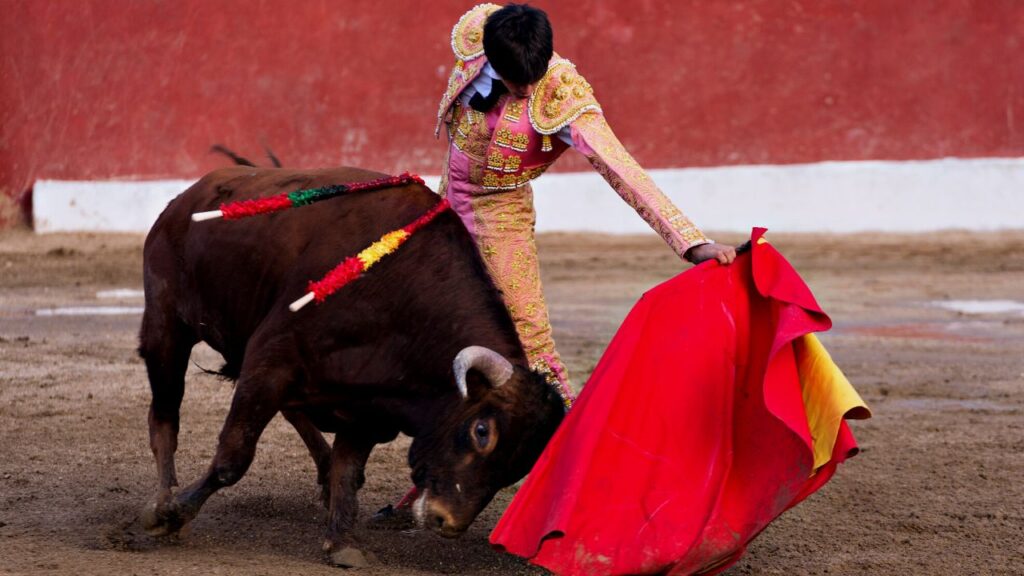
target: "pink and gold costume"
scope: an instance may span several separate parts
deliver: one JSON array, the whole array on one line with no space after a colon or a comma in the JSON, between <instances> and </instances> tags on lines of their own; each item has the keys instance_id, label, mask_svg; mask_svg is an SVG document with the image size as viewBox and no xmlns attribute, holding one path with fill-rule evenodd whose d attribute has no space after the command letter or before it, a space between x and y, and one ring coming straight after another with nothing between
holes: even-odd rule
<instances>
[{"instance_id":1,"label":"pink and gold costume","mask_svg":"<svg viewBox=\"0 0 1024 576\"><path fill-rule=\"evenodd\" d=\"M577 73L573 64L556 53L530 98L518 99L506 94L485 114L460 103L459 96L481 74L487 62L483 47L483 30L487 17L501 6L483 3L464 14L452 31L452 47L457 59L439 108L437 134L446 125L450 142L440 188L476 241L490 273L502 293L532 366L552 373L567 386L568 376L555 348L542 291L534 237L535 216L530 181L542 174L569 146L560 136L568 127L572 143L617 192L657 232L681 258L692 247L709 242L702 232L662 193L614 135L603 116L590 84Z\"/></svg>"}]
</instances>

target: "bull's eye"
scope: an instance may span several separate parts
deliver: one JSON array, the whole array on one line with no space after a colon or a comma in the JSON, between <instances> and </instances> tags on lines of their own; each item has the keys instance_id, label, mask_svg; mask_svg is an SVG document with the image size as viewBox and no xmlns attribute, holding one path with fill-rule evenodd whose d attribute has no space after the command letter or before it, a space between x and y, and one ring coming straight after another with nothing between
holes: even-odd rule
<instances>
[{"instance_id":1,"label":"bull's eye","mask_svg":"<svg viewBox=\"0 0 1024 576\"><path fill-rule=\"evenodd\" d=\"M487 420L479 420L474 423L472 430L472 435L478 451L482 453L489 453L493 448L496 439L492 430L492 423Z\"/></svg>"}]
</instances>

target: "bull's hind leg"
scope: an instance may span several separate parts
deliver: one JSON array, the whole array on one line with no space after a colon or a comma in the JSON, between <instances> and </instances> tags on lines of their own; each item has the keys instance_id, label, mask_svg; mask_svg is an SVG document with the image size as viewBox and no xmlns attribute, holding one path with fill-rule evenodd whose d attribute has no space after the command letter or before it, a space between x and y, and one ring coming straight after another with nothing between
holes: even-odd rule
<instances>
[{"instance_id":1,"label":"bull's hind leg","mask_svg":"<svg viewBox=\"0 0 1024 576\"><path fill-rule=\"evenodd\" d=\"M320 498L323 505L329 508L330 496L329 479L331 460L331 447L320 432L306 415L300 411L283 410L282 414L300 435L316 465L317 473L317 481L321 488Z\"/></svg>"},{"instance_id":2,"label":"bull's hind leg","mask_svg":"<svg viewBox=\"0 0 1024 576\"><path fill-rule=\"evenodd\" d=\"M165 502L157 502L143 514L142 523L147 532L156 536L176 533L197 515L204 502L219 489L235 484L245 474L253 459L258 439L267 425L280 408L293 376L290 366L294 366L294 362L284 361L279 358L266 358L257 365L244 366L235 391L230 410L219 437L217 451L206 473L198 480ZM260 355L247 353L247 359Z\"/></svg>"},{"instance_id":3,"label":"bull's hind leg","mask_svg":"<svg viewBox=\"0 0 1024 576\"><path fill-rule=\"evenodd\" d=\"M148 418L150 445L157 465L158 485L157 500L166 500L170 495L171 488L178 485L175 468L175 455L179 430L179 412L184 390L184 378L191 351L197 340L193 332L185 325L175 318L173 312L168 313L153 306L147 306L143 319L139 351L145 362L152 395Z\"/></svg>"}]
</instances>

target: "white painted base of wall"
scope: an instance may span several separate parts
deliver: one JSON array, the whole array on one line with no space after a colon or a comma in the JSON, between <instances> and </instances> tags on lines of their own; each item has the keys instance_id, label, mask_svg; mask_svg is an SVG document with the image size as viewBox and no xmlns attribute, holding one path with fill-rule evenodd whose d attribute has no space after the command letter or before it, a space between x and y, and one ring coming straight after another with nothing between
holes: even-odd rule
<instances>
[{"instance_id":1,"label":"white painted base of wall","mask_svg":"<svg viewBox=\"0 0 1024 576\"><path fill-rule=\"evenodd\" d=\"M33 187L33 228L38 233L80 231L123 232L147 232L168 202L195 182L188 180L109 181L74 181L40 180Z\"/></svg>"},{"instance_id":2,"label":"white painted base of wall","mask_svg":"<svg viewBox=\"0 0 1024 576\"><path fill-rule=\"evenodd\" d=\"M1024 228L1024 159L984 159L913 161L830 162L813 164L653 170L649 173L674 202L700 226L707 230L747 232L752 226L765 226L776 232L854 232L865 231L918 232L947 229L988 230ZM84 182L43 180L34 185L34 225L36 232L87 231L146 232L169 200L192 184L188 181ZM595 172L544 175L534 183L538 231L581 231L615 233L650 233L645 223L621 200ZM440 179L427 177L427 184L435 190Z\"/></svg>"}]
</instances>

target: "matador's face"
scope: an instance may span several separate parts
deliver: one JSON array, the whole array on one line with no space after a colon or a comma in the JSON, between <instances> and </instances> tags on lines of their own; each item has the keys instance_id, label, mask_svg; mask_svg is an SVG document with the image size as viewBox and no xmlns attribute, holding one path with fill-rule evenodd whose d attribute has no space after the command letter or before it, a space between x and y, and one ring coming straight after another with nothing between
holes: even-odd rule
<instances>
[{"instance_id":1,"label":"matador's face","mask_svg":"<svg viewBox=\"0 0 1024 576\"><path fill-rule=\"evenodd\" d=\"M511 94L516 98L523 99L530 97L535 89L537 83L525 84L517 84L504 79L501 80L506 86Z\"/></svg>"}]
</instances>

